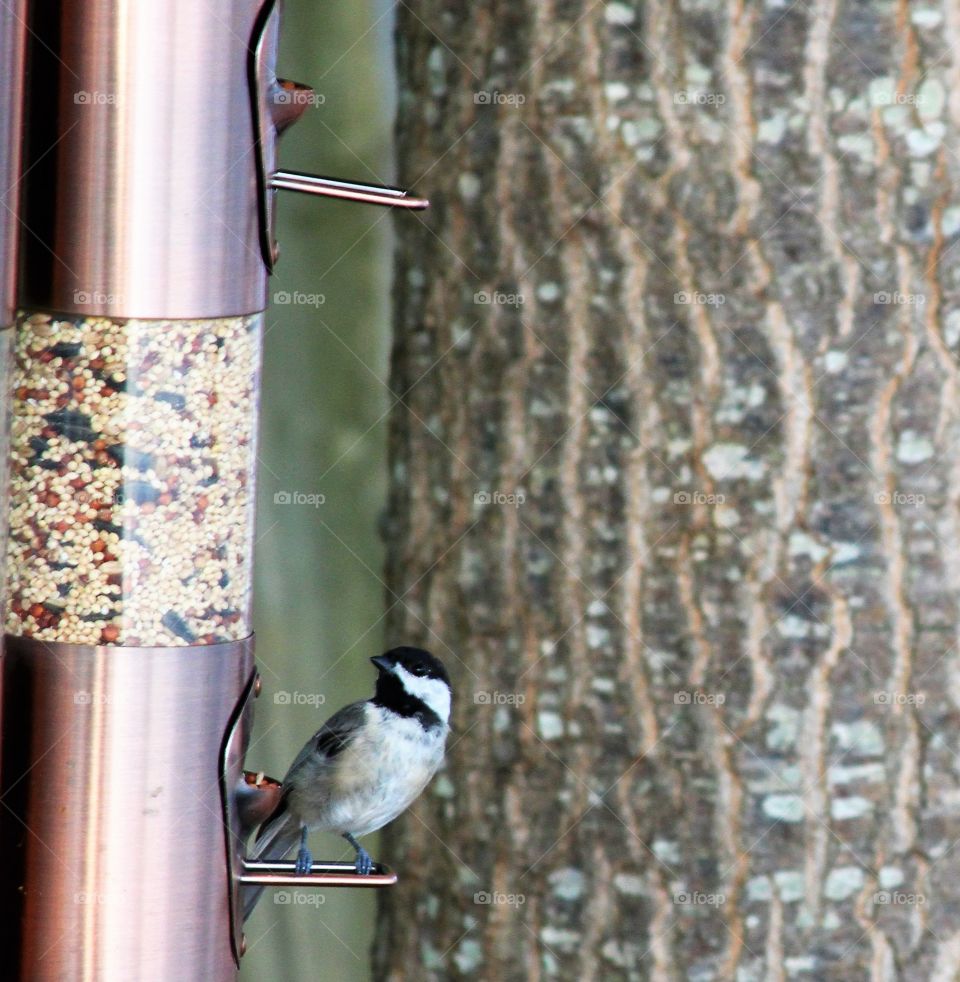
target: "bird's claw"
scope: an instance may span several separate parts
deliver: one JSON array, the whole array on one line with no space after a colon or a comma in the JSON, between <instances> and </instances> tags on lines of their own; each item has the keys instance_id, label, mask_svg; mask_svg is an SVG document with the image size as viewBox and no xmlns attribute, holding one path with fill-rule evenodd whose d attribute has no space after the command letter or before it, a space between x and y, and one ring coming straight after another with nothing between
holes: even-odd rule
<instances>
[{"instance_id":1,"label":"bird's claw","mask_svg":"<svg viewBox=\"0 0 960 982\"><path fill-rule=\"evenodd\" d=\"M366 851L359 843L354 835L348 832L343 834L343 836L355 850L356 854L355 865L355 871L357 875L367 876L372 872L374 864L372 859Z\"/></svg>"},{"instance_id":2,"label":"bird's claw","mask_svg":"<svg viewBox=\"0 0 960 982\"><path fill-rule=\"evenodd\" d=\"M362 847L358 848L355 863L355 870L357 874L365 876L370 875L373 869L374 863L370 855Z\"/></svg>"},{"instance_id":3,"label":"bird's claw","mask_svg":"<svg viewBox=\"0 0 960 982\"><path fill-rule=\"evenodd\" d=\"M306 846L301 846L297 854L295 865L295 872L299 875L306 875L311 872L313 863L311 854Z\"/></svg>"}]
</instances>

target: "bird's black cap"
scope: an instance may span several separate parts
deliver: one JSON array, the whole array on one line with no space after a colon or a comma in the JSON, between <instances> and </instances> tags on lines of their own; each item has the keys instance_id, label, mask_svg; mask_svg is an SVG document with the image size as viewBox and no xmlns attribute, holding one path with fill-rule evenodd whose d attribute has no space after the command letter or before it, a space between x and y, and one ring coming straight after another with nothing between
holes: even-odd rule
<instances>
[{"instance_id":1,"label":"bird's black cap","mask_svg":"<svg viewBox=\"0 0 960 982\"><path fill-rule=\"evenodd\" d=\"M372 663L381 671L389 671L396 665L400 665L412 674L417 676L442 680L447 686L452 688L449 676L442 662L432 654L424 649L408 646L400 646L392 649L383 654L371 658Z\"/></svg>"}]
</instances>

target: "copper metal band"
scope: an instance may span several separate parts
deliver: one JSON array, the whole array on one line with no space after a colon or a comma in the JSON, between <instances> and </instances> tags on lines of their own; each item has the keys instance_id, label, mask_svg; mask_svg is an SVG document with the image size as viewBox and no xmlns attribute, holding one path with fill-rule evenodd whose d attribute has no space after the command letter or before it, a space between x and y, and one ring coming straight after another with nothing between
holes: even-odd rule
<instances>
[{"instance_id":1,"label":"copper metal band","mask_svg":"<svg viewBox=\"0 0 960 982\"><path fill-rule=\"evenodd\" d=\"M243 845L240 835L227 834L226 814L235 829L239 824L232 790L242 781L242 758L248 737L254 681L253 639L215 645L154 648L73 645L7 636L0 675L0 844L0 939L5 979L38 982L75 978L168 982L173 979L233 980L240 948L236 909Z\"/></svg>"},{"instance_id":2,"label":"copper metal band","mask_svg":"<svg viewBox=\"0 0 960 982\"><path fill-rule=\"evenodd\" d=\"M179 0L131 3L120 0L31 0L27 55L29 82L26 91L23 220L31 231L21 237L19 305L24 308L121 318L194 319L241 315L263 310L267 304L267 269L261 250L261 199L254 117L252 50L261 43L257 32L277 33L274 0L212 0L202 5ZM266 44L266 58L276 47Z\"/></svg>"}]
</instances>

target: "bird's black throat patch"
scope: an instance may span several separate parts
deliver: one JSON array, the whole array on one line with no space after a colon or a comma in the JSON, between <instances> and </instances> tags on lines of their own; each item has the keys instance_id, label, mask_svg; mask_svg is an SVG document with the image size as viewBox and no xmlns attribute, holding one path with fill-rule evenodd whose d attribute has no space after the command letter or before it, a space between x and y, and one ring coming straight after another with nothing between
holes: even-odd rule
<instances>
[{"instance_id":1,"label":"bird's black throat patch","mask_svg":"<svg viewBox=\"0 0 960 982\"><path fill-rule=\"evenodd\" d=\"M443 725L441 718L421 699L410 694L405 688L401 680L391 672L382 672L377 680L375 693L372 703L406 718L416 718L426 731Z\"/></svg>"}]
</instances>

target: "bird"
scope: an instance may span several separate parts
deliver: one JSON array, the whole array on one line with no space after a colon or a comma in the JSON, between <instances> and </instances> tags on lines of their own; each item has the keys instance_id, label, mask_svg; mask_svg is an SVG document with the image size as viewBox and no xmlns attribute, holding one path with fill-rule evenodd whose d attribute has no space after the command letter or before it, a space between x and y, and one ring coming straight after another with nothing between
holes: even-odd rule
<instances>
[{"instance_id":1,"label":"bird","mask_svg":"<svg viewBox=\"0 0 960 982\"><path fill-rule=\"evenodd\" d=\"M368 876L375 863L357 839L386 825L408 808L418 797L443 763L452 703L452 687L446 668L436 656L421 648L400 645L370 659L378 671L373 697L352 703L335 712L306 743L285 774L278 804L258 832L249 858L261 861L283 860L299 841L295 865L296 873L310 873L313 859L306 843L309 832L321 830L340 834L355 849L355 873ZM264 888L247 886L244 898L244 919L249 916Z\"/></svg>"}]
</instances>

